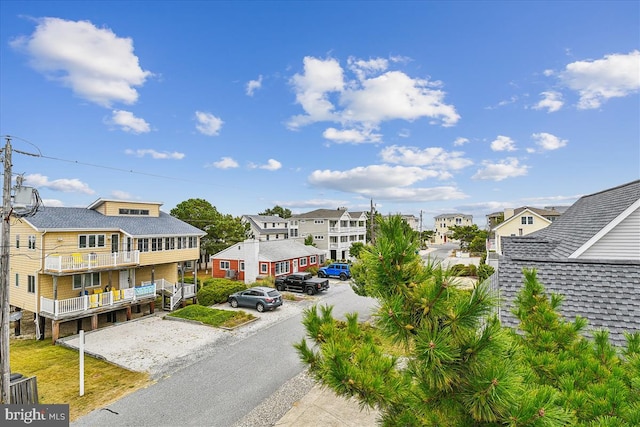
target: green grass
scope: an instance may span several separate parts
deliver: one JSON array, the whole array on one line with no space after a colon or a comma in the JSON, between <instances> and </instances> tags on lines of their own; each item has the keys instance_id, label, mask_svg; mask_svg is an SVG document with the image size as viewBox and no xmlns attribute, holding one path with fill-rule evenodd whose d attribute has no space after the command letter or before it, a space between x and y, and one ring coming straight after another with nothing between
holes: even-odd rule
<instances>
[{"instance_id":1,"label":"green grass","mask_svg":"<svg viewBox=\"0 0 640 427\"><path fill-rule=\"evenodd\" d=\"M151 383L148 374L130 371L119 367L108 362L85 355L84 362L85 394L80 398L79 393L79 352L65 347L52 345L50 340L39 341L24 339L10 339L10 364L11 372L20 373L26 377L37 376L39 404L69 404L71 421L97 408L108 405L126 395Z\"/></svg>"},{"instance_id":2,"label":"green grass","mask_svg":"<svg viewBox=\"0 0 640 427\"><path fill-rule=\"evenodd\" d=\"M255 319L253 315L244 311L220 310L194 304L175 311L167 315L169 316L201 322L210 326L231 328Z\"/></svg>"}]
</instances>

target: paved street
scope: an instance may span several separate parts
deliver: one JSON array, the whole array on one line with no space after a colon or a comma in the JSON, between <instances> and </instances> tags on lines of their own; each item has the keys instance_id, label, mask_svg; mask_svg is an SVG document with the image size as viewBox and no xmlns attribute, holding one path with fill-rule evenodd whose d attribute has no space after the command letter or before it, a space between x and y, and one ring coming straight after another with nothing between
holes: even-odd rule
<instances>
[{"instance_id":1,"label":"paved street","mask_svg":"<svg viewBox=\"0 0 640 427\"><path fill-rule=\"evenodd\" d=\"M181 356L176 358L182 365L176 366L175 360L167 359L162 365L172 369L155 369L164 375L157 383L136 392L104 408L99 409L73 423L74 426L174 426L183 425L206 426L230 426L240 420L289 380L301 373L304 369L292 345L305 335L301 321L301 310L313 302L292 303L287 301L286 305L296 305L298 309L272 323L265 322L264 327L252 326L247 332L231 333L193 351L200 355L196 360ZM356 296L347 283L336 281L328 293L315 301L324 304L334 305L334 316L341 317L347 312L358 311L365 318L369 316L373 300ZM291 406L291 401L272 409L276 422ZM135 328L135 322L114 327ZM140 348L132 353L147 357ZM121 329L120 337L126 336L127 330ZM200 326L206 334L211 328ZM264 313L265 318L278 312ZM99 335L99 331L87 335ZM303 396L291 396L295 399Z\"/></svg>"}]
</instances>

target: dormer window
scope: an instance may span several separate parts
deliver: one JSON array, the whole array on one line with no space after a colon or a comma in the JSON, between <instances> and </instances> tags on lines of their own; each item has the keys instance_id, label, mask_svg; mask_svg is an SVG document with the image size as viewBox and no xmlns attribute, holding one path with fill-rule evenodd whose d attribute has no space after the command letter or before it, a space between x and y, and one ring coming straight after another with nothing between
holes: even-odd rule
<instances>
[{"instance_id":1,"label":"dormer window","mask_svg":"<svg viewBox=\"0 0 640 427\"><path fill-rule=\"evenodd\" d=\"M144 216L148 216L149 214L149 210L147 209L136 209L120 208L119 210L119 214L122 215L131 215Z\"/></svg>"}]
</instances>

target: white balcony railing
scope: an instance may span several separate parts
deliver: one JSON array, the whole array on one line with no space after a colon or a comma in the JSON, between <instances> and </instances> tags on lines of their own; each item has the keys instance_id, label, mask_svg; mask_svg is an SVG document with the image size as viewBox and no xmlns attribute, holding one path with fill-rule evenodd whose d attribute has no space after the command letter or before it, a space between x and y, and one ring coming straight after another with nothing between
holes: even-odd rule
<instances>
[{"instance_id":1,"label":"white balcony railing","mask_svg":"<svg viewBox=\"0 0 640 427\"><path fill-rule=\"evenodd\" d=\"M45 257L45 271L54 271L58 272L71 271L77 271L97 268L116 267L124 265L139 264L140 251L135 251L129 251L109 253L76 253L64 255L56 254L50 254Z\"/></svg>"},{"instance_id":2,"label":"white balcony railing","mask_svg":"<svg viewBox=\"0 0 640 427\"><path fill-rule=\"evenodd\" d=\"M54 300L41 296L40 301L40 311L55 317L71 314L77 314L83 312L89 313L94 310L108 306L121 305L128 305L143 299L155 298L156 288L156 284L149 284L143 286L111 291L65 299L60 299Z\"/></svg>"}]
</instances>

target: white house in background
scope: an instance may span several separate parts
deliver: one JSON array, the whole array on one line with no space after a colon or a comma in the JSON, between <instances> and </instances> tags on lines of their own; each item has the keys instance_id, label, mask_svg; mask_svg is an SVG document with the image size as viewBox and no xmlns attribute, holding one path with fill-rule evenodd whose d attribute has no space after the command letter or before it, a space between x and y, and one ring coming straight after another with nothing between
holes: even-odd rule
<instances>
[{"instance_id":1,"label":"white house in background","mask_svg":"<svg viewBox=\"0 0 640 427\"><path fill-rule=\"evenodd\" d=\"M367 217L365 212L349 212L345 207L334 210L328 209L319 209L306 213L294 215L289 219L290 238L302 242L309 236L313 237L313 242L317 248L323 250L330 260L344 260L349 258L349 251L353 243L357 242L366 243L366 225Z\"/></svg>"},{"instance_id":2,"label":"white house in background","mask_svg":"<svg viewBox=\"0 0 640 427\"><path fill-rule=\"evenodd\" d=\"M561 215L560 212L529 207L522 207L515 209L505 209L504 214L504 221L493 228L492 233L494 236L494 247L489 248L489 250L495 250L496 253L502 254L502 237L524 236L549 226L555 219Z\"/></svg>"},{"instance_id":3,"label":"white house in background","mask_svg":"<svg viewBox=\"0 0 640 427\"><path fill-rule=\"evenodd\" d=\"M278 216L268 215L242 215L241 222L250 224L250 232L253 238L261 241L280 240L288 239L289 235L289 230L288 228L289 220Z\"/></svg>"},{"instance_id":4,"label":"white house in background","mask_svg":"<svg viewBox=\"0 0 640 427\"><path fill-rule=\"evenodd\" d=\"M296 272L306 271L309 267L320 267L325 262L325 252L315 247L291 240L282 240L260 241L253 239L248 239L223 250L211 256L212 272L212 277L221 278L228 278L240 280L247 284L254 283L258 277L276 277Z\"/></svg>"},{"instance_id":5,"label":"white house in background","mask_svg":"<svg viewBox=\"0 0 640 427\"><path fill-rule=\"evenodd\" d=\"M435 244L441 244L452 240L451 238L452 232L449 227L458 226L469 226L473 225L473 216L459 213L452 214L443 214L435 217L434 234L433 239Z\"/></svg>"}]
</instances>

